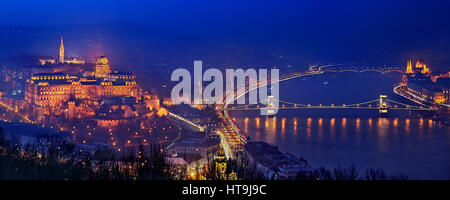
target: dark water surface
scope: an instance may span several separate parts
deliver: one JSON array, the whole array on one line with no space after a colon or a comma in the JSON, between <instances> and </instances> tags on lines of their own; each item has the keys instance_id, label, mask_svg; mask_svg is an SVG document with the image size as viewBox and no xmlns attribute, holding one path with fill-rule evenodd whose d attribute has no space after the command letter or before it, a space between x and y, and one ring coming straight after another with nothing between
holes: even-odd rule
<instances>
[{"instance_id":1,"label":"dark water surface","mask_svg":"<svg viewBox=\"0 0 450 200\"><path fill-rule=\"evenodd\" d=\"M417 112L405 111L390 111L387 117L380 117L377 110L356 110L305 109L301 110L280 110L277 116L273 118L261 117L257 111L232 111L232 115L239 127L246 132L252 141L264 141L277 146L282 151L306 158L313 166L320 166L333 167L338 166L347 167L354 164L362 171L368 168L381 168L390 173L403 173L411 179L449 179L449 160L450 128L432 120ZM293 79L280 84L280 100L297 103L316 105L320 104L327 105L352 104L377 99L380 94L387 94L389 99L413 104L392 93L392 86L400 80L400 74L391 74L383 75L375 73L346 73L344 74L329 74L318 77L303 79Z\"/></svg>"}]
</instances>

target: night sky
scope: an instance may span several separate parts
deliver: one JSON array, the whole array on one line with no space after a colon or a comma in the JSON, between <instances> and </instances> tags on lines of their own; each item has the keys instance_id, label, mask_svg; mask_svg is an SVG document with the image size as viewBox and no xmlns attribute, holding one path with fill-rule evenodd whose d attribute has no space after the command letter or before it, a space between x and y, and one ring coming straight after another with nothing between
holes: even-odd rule
<instances>
[{"instance_id":1,"label":"night sky","mask_svg":"<svg viewBox=\"0 0 450 200\"><path fill-rule=\"evenodd\" d=\"M256 48L268 47L286 52L315 55L320 58L331 56L345 57L349 54L359 54L367 57L375 54L396 56L401 60L406 57L423 57L430 60L449 60L450 36L450 1L374 0L351 0L327 1L323 0L305 1L269 1L265 0L243 1L206 1L195 0L191 1L179 0L144 1L132 0L123 1L101 0L54 1L50 0L1 0L0 5L0 26L46 26L101 23L106 22L120 22L133 23L158 27L179 33L192 35L205 41L234 44Z\"/></svg>"}]
</instances>

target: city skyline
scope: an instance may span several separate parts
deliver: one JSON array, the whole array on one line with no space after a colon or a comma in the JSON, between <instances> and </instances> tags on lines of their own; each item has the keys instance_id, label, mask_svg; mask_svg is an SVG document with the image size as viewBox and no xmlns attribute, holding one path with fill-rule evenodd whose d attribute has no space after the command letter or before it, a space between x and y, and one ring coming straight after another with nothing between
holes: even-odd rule
<instances>
[{"instance_id":1,"label":"city skyline","mask_svg":"<svg viewBox=\"0 0 450 200\"><path fill-rule=\"evenodd\" d=\"M322 184L328 185L341 192L367 182L372 193L375 185L395 181L398 185L424 183L416 180L449 180L450 104L450 2L417 0L377 1L346 0L224 1L193 0L143 1L134 0L58 1L0 0L0 54L0 181L57 180L64 188L76 181L110 186L102 182L122 181L119 185L131 183L132 187L159 181L156 185L147 185L143 191L152 199L156 195L169 199L238 198L279 199L282 192L300 196L313 185L326 193L334 193ZM142 193L136 189L121 189L130 193ZM96 186L87 185L99 193ZM109 193L117 192L111 186Z\"/></svg>"},{"instance_id":2,"label":"city skyline","mask_svg":"<svg viewBox=\"0 0 450 200\"><path fill-rule=\"evenodd\" d=\"M179 66L195 59L208 60L217 60L239 55L251 58L251 64L284 65L286 61L302 65L320 62L348 63L357 62L397 65L403 64L405 59L422 59L439 69L450 66L448 46L450 33L448 21L449 16L445 9L448 5L448 1L377 1L373 2L365 1L327 1L319 2L311 1L259 2L245 1L236 6L231 2L206 3L202 0L186 4L181 1L153 2L132 1L125 3L118 1L96 1L91 3L84 1L73 3L66 1L56 4L52 1L32 2L18 4L13 1L3 1L1 7L4 20L0 25L5 31L24 31L25 35L38 34L26 40L17 34L5 35L11 41L1 41L7 44L0 51L6 56L13 52L43 56L38 54L53 54L56 50L51 42L60 42L56 37L65 36L71 47L67 54L75 57L80 56L93 61L104 49L111 59L118 59L116 63L135 62L139 65L144 65L148 61L126 58L119 58L126 50L121 47L134 50L137 54L156 57L150 61L156 64L167 63ZM241 64L244 60L235 62L215 61L214 65ZM46 33L55 35L42 37L38 36ZM83 15L77 14L82 7ZM181 3L185 6L173 6ZM184 62L175 63L179 59ZM11 49L16 44L18 48ZM268 59L273 54L274 58Z\"/></svg>"}]
</instances>

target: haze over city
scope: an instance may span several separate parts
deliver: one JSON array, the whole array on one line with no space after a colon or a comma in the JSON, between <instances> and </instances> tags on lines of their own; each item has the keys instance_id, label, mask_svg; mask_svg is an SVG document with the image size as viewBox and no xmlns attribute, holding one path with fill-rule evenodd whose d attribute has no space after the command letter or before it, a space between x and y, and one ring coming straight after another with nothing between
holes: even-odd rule
<instances>
[{"instance_id":1,"label":"haze over city","mask_svg":"<svg viewBox=\"0 0 450 200\"><path fill-rule=\"evenodd\" d=\"M449 66L448 47L450 31L447 1L356 1L352 0L338 1L284 1L280 2L266 1L242 1L238 3L227 1L206 2L202 1L128 1L124 3L120 1L67 1L57 2L45 0L40 2L30 1L1 1L0 25L5 31L14 27L34 27L23 29L23 36L4 33L2 52L11 52L33 54L31 55L56 53L54 46L59 39L48 35L64 34L68 40L67 45L71 45L71 54L85 57L94 60L94 53L103 50L114 55L111 59L117 59L122 63L134 62L145 63L170 63L187 66L186 61L216 57L232 58L240 56L247 56L252 58L243 60L260 65L283 65L287 58L290 62L299 62L298 67L317 62L378 62L385 64L403 64L405 59L421 58L438 65ZM222 66L247 64L223 59L209 64ZM134 49L132 58L125 54L130 49ZM139 54L151 58L147 60L139 59ZM44 30L48 34L32 36ZM120 55L129 57L120 59Z\"/></svg>"}]
</instances>

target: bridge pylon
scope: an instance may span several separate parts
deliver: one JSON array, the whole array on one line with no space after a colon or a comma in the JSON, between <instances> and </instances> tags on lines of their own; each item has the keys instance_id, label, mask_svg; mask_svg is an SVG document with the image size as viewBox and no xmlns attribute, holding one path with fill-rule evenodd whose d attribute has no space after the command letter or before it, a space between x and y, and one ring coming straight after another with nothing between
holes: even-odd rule
<instances>
[{"instance_id":1,"label":"bridge pylon","mask_svg":"<svg viewBox=\"0 0 450 200\"><path fill-rule=\"evenodd\" d=\"M388 111L388 105L386 99L387 99L387 95L380 95L379 98L379 114L386 115Z\"/></svg>"},{"instance_id":2,"label":"bridge pylon","mask_svg":"<svg viewBox=\"0 0 450 200\"><path fill-rule=\"evenodd\" d=\"M277 105L275 105L274 100L274 96L268 96L267 99L267 104L265 110L266 115L270 116L274 116L275 115L278 108L277 109Z\"/></svg>"}]
</instances>

